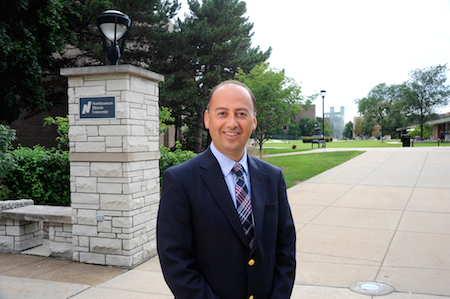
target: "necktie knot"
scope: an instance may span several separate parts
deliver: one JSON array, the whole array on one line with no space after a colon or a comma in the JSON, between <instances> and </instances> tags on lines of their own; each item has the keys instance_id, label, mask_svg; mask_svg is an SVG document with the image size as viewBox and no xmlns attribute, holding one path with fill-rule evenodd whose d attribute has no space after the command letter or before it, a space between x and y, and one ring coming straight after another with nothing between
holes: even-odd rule
<instances>
[{"instance_id":1,"label":"necktie knot","mask_svg":"<svg viewBox=\"0 0 450 299\"><path fill-rule=\"evenodd\" d=\"M238 177L243 176L244 172L243 166L239 163L237 163L233 166L232 170L233 174L234 172Z\"/></svg>"}]
</instances>

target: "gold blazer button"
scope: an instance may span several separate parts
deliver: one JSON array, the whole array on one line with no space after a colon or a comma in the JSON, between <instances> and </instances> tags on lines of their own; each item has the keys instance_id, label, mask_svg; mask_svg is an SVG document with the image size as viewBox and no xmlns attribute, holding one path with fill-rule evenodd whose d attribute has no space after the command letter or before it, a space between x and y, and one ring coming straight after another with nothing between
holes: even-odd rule
<instances>
[{"instance_id":1,"label":"gold blazer button","mask_svg":"<svg viewBox=\"0 0 450 299\"><path fill-rule=\"evenodd\" d=\"M254 259L250 259L248 262L248 264L249 266L253 266L256 262Z\"/></svg>"}]
</instances>

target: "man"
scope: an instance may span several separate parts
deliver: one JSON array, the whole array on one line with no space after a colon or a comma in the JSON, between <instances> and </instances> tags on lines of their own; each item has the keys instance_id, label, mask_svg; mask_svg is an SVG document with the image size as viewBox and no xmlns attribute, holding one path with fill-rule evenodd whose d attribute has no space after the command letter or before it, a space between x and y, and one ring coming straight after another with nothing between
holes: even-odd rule
<instances>
[{"instance_id":1,"label":"man","mask_svg":"<svg viewBox=\"0 0 450 299\"><path fill-rule=\"evenodd\" d=\"M225 81L217 86L212 92L204 117L205 125L211 135L212 143L205 152L180 165L168 169L163 175L161 199L158 217L157 231L158 251L164 276L168 285L177 299L208 299L212 298L229 299L264 299L268 298L287 299L291 294L295 276L295 229L287 198L284 178L281 170L252 156L247 155L246 144L257 123L255 109L255 99L249 88L237 81Z\"/></svg>"}]
</instances>

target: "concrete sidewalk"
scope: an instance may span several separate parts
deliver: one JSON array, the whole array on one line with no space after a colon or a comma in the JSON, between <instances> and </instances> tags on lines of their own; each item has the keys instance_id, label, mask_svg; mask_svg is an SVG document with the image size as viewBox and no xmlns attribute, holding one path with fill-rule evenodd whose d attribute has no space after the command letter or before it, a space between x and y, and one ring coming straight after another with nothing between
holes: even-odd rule
<instances>
[{"instance_id":1,"label":"concrete sidewalk","mask_svg":"<svg viewBox=\"0 0 450 299\"><path fill-rule=\"evenodd\" d=\"M365 148L366 153L297 185L289 189L288 193L297 230L297 276L292 298L324 299L335 298L378 298L376 287L392 286L395 291L379 298L398 299L435 299L450 298L450 147L417 147L413 148ZM0 299L21 298L162 298L174 298L163 280L157 256L132 270L127 271L108 267L88 265L67 261L31 256L0 254ZM354 282L377 282L382 284L368 284L369 288L362 288L362 295L349 289ZM332 151L336 149L319 149L312 152Z\"/></svg>"}]
</instances>

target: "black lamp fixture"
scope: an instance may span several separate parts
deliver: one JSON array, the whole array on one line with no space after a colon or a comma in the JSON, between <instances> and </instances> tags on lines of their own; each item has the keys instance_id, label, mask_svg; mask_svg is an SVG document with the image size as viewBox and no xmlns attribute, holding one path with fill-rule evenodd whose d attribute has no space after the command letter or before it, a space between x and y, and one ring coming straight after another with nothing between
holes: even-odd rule
<instances>
[{"instance_id":1,"label":"black lamp fixture","mask_svg":"<svg viewBox=\"0 0 450 299\"><path fill-rule=\"evenodd\" d=\"M321 90L320 94L321 94L323 100L322 104L323 112L322 123L322 127L323 133L322 131L324 141L325 139L325 133L324 116L324 100L326 93L326 91L325 90Z\"/></svg>"},{"instance_id":2,"label":"black lamp fixture","mask_svg":"<svg viewBox=\"0 0 450 299\"><path fill-rule=\"evenodd\" d=\"M115 10L108 10L101 13L97 18L97 25L101 32L102 39L103 43L103 49L107 54L108 59L111 65L117 65L121 55L123 52L125 44L125 38L128 31L131 25L131 19L125 14L119 11ZM112 44L108 47L107 38ZM120 48L117 44L120 39L121 40Z\"/></svg>"}]
</instances>

